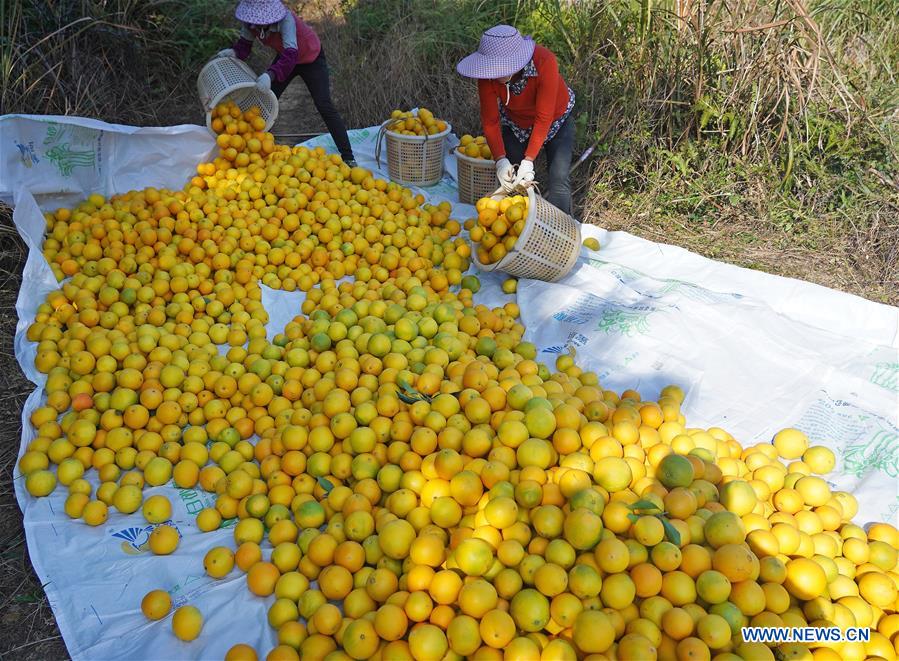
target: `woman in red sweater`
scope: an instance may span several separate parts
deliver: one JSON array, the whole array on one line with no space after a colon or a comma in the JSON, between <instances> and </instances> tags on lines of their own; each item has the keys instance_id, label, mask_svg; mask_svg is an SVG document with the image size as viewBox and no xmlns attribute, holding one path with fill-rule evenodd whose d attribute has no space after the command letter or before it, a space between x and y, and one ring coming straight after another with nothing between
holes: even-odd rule
<instances>
[{"instance_id":1,"label":"woman in red sweater","mask_svg":"<svg viewBox=\"0 0 899 661\"><path fill-rule=\"evenodd\" d=\"M232 48L221 50L219 55L245 60L249 55L255 39L278 53L271 65L257 80L257 88L271 89L279 98L291 81L298 76L302 78L344 161L351 166L356 166L351 145L345 125L330 96L329 72L323 48L317 35L301 18L291 11L279 0L241 0L235 11L235 16L241 23L240 36Z\"/></svg>"},{"instance_id":2,"label":"woman in red sweater","mask_svg":"<svg viewBox=\"0 0 899 661\"><path fill-rule=\"evenodd\" d=\"M548 162L549 182L546 199L566 213L571 211L570 169L574 135L574 123L571 117L575 96L559 73L557 60L551 51L522 35L512 26L500 25L487 30L482 37L478 50L457 63L457 71L464 76L477 79L483 132L496 162L497 176L501 186L508 192L534 179L534 161L544 146Z\"/></svg>"}]
</instances>

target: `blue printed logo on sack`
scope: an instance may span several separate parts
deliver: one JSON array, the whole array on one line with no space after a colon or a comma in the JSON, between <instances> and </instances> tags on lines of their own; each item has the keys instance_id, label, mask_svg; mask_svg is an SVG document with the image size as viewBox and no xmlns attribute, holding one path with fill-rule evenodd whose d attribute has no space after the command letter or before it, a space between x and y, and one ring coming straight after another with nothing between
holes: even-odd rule
<instances>
[{"instance_id":1,"label":"blue printed logo on sack","mask_svg":"<svg viewBox=\"0 0 899 661\"><path fill-rule=\"evenodd\" d=\"M20 153L21 159L26 168L30 168L34 165L40 162L40 158L36 154L33 141L31 141L26 144L21 143L16 141L15 144Z\"/></svg>"},{"instance_id":2,"label":"blue printed logo on sack","mask_svg":"<svg viewBox=\"0 0 899 661\"><path fill-rule=\"evenodd\" d=\"M565 343L561 345L552 345L542 349L542 353L558 354L569 353L574 349L576 349L586 345L589 340L585 335L577 332L570 332Z\"/></svg>"},{"instance_id":3,"label":"blue printed logo on sack","mask_svg":"<svg viewBox=\"0 0 899 661\"><path fill-rule=\"evenodd\" d=\"M160 525L167 525L175 529L178 533L180 537L184 537L176 523L172 519L160 524L154 524L131 526L110 533L111 537L121 540L120 548L128 555L139 555L149 550L149 538L152 531Z\"/></svg>"},{"instance_id":4,"label":"blue printed logo on sack","mask_svg":"<svg viewBox=\"0 0 899 661\"><path fill-rule=\"evenodd\" d=\"M589 293L585 293L580 295L574 302L552 315L552 318L560 322L568 324L579 325L585 324L596 317L603 309L608 304L604 299Z\"/></svg>"}]
</instances>

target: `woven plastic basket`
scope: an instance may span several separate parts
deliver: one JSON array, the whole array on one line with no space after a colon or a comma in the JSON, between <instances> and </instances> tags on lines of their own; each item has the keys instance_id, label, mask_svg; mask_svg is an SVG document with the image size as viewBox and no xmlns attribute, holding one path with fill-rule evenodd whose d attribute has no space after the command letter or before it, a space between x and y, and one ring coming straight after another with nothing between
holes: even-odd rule
<instances>
[{"instance_id":1,"label":"woven plastic basket","mask_svg":"<svg viewBox=\"0 0 899 661\"><path fill-rule=\"evenodd\" d=\"M477 259L476 251L472 251L472 258L476 266L483 271L501 271L517 277L535 279L548 282L558 281L569 273L577 261L581 245L580 225L576 220L545 200L532 187L528 191L528 216L523 230L511 251L496 264L483 264ZM493 195L494 199L502 199L504 195Z\"/></svg>"},{"instance_id":2,"label":"woven plastic basket","mask_svg":"<svg viewBox=\"0 0 899 661\"><path fill-rule=\"evenodd\" d=\"M390 130L390 126L394 120L389 120L381 126L381 132L386 140L388 173L391 180L403 185L428 186L436 184L443 176L445 140L453 128L447 123L446 129L437 134L421 136L417 135L405 135ZM376 151L376 159L380 165L381 136L380 134Z\"/></svg>"},{"instance_id":3,"label":"woven plastic basket","mask_svg":"<svg viewBox=\"0 0 899 661\"><path fill-rule=\"evenodd\" d=\"M495 161L488 159L478 159L460 153L457 148L455 152L457 163L457 181L459 193L459 201L465 204L474 204L480 199L491 194L495 191L497 184Z\"/></svg>"},{"instance_id":4,"label":"woven plastic basket","mask_svg":"<svg viewBox=\"0 0 899 661\"><path fill-rule=\"evenodd\" d=\"M248 65L239 59L228 57L218 57L209 61L202 69L197 79L197 87L198 95L206 113L206 125L211 130L212 117L210 112L221 102L232 101L244 111L255 105L260 109L260 116L266 121L265 130L268 131L274 123L278 113L278 99L271 90L259 90L256 86L257 75Z\"/></svg>"}]
</instances>

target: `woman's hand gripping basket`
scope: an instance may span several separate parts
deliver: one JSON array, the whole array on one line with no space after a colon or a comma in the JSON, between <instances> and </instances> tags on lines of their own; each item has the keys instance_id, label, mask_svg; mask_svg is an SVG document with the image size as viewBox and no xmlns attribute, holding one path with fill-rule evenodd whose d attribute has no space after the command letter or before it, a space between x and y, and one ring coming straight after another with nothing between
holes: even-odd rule
<instances>
[{"instance_id":1,"label":"woman's hand gripping basket","mask_svg":"<svg viewBox=\"0 0 899 661\"><path fill-rule=\"evenodd\" d=\"M558 281L570 272L577 261L581 245L580 224L573 218L545 200L532 185L527 191L527 213L517 237L509 247L500 239L493 245L503 245L502 249L491 254L483 245L476 245L471 257L478 268L484 271L501 271L517 277L535 279L550 282ZM507 196L499 189L490 198L501 204ZM501 219L506 235L509 230L514 230L514 220L512 225ZM484 238L489 228L478 233ZM487 216L495 223L490 212Z\"/></svg>"}]
</instances>

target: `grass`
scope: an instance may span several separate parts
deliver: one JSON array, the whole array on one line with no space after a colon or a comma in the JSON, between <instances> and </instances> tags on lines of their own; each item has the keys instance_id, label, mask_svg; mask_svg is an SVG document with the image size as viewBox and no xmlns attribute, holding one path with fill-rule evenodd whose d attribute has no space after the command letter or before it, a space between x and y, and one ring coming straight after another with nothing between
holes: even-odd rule
<instances>
[{"instance_id":1,"label":"grass","mask_svg":"<svg viewBox=\"0 0 899 661\"><path fill-rule=\"evenodd\" d=\"M207 0L198 3L187 0L18 0L0 0L0 106L7 112L40 112L46 114L80 115L135 125L154 125L198 120L200 114L195 95L196 64L230 43L234 26L222 20L232 3L228 0Z\"/></svg>"},{"instance_id":2,"label":"grass","mask_svg":"<svg viewBox=\"0 0 899 661\"><path fill-rule=\"evenodd\" d=\"M698 152L684 164L661 158L655 171L635 172L631 189L621 182L621 172L596 168L589 184L590 217L605 227L629 231L657 241L672 243L723 261L818 283L886 303L897 304L897 238L899 234L899 189L883 175L870 173L852 182L852 175L837 176L827 175L811 180L807 192L801 195L781 192L777 172L763 166L727 159L716 154Z\"/></svg>"},{"instance_id":3,"label":"grass","mask_svg":"<svg viewBox=\"0 0 899 661\"><path fill-rule=\"evenodd\" d=\"M379 124L389 108L422 105L438 110L460 132L479 132L475 86L455 73L455 62L475 47L485 26L511 22L557 53L564 76L577 93L577 152L593 151L573 177L576 215L587 222L686 247L715 259L815 282L887 303L899 304L899 87L895 62L899 61L899 21L889 0L784 0L774 3L716 0L709 3L535 0L502 1L451 0L417 3L410 0L344 1L343 15L323 28L329 53L337 52L335 86L351 125ZM390 84L371 85L371 71Z\"/></svg>"},{"instance_id":4,"label":"grass","mask_svg":"<svg viewBox=\"0 0 899 661\"><path fill-rule=\"evenodd\" d=\"M67 654L42 587L31 566L26 546L21 514L13 492L13 470L18 457L22 407L33 386L23 375L14 356L13 341L17 320L15 308L26 252L24 243L12 225L10 208L0 205L0 394L0 523L0 635L0 659L32 659L37 660L66 658Z\"/></svg>"},{"instance_id":5,"label":"grass","mask_svg":"<svg viewBox=\"0 0 899 661\"><path fill-rule=\"evenodd\" d=\"M425 105L450 121L458 132L480 133L474 84L454 73L457 60L475 48L481 31L492 24L511 22L554 50L578 97L578 153L594 149L574 175L576 209L583 221L682 246L721 261L819 283L890 304L899 304L899 92L899 23L892 0L709 0L578 0L307 0L300 10L317 25L329 58L335 99L350 127L379 124L391 109ZM6 112L73 114L136 125L202 122L193 86L199 65L232 39L231 0L73 0L0 0L0 106ZM13 356L15 305L26 251L6 208L0 208L0 418L0 659L53 659L67 656L44 593L30 565L11 481L21 432L20 409L30 389ZM300 81L286 92L277 130L289 134L323 129ZM252 63L260 70L268 57L257 47Z\"/></svg>"}]
</instances>

